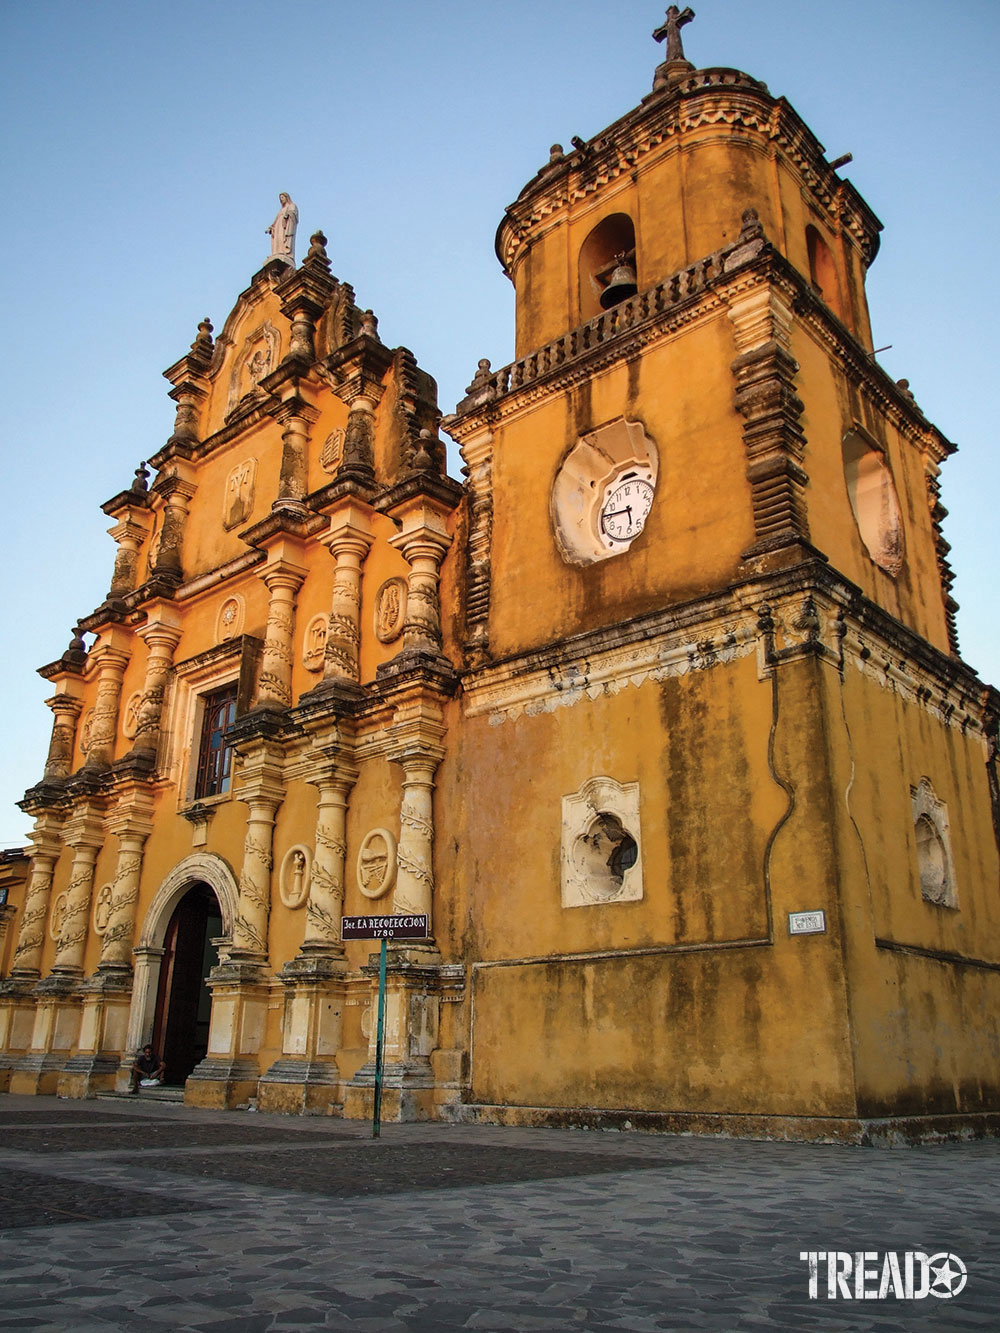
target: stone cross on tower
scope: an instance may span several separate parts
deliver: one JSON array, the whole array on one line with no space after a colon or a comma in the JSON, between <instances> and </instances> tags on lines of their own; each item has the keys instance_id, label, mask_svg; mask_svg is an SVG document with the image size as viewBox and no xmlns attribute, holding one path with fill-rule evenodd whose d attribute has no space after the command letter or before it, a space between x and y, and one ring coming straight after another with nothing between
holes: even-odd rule
<instances>
[{"instance_id":1,"label":"stone cross on tower","mask_svg":"<svg viewBox=\"0 0 1000 1333\"><path fill-rule=\"evenodd\" d=\"M682 11L675 5L670 5L666 12L666 22L654 31L652 35L657 42L666 41L666 63L685 60L680 29L695 18L694 11L688 6Z\"/></svg>"},{"instance_id":2,"label":"stone cross on tower","mask_svg":"<svg viewBox=\"0 0 1000 1333\"><path fill-rule=\"evenodd\" d=\"M681 11L677 5L672 5L666 10L666 22L655 30L652 35L657 42L666 41L666 59L657 67L654 77L653 88L654 92L667 87L671 83L687 74L694 67L685 59L680 29L695 17L694 11L688 6Z\"/></svg>"}]
</instances>

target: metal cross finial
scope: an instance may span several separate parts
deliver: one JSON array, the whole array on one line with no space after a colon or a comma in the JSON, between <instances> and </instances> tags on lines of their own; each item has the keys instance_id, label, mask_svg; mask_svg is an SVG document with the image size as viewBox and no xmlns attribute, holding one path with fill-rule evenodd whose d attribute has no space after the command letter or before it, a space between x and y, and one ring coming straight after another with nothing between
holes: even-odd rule
<instances>
[{"instance_id":1,"label":"metal cross finial","mask_svg":"<svg viewBox=\"0 0 1000 1333\"><path fill-rule=\"evenodd\" d=\"M680 29L695 18L695 12L688 6L682 11L675 5L670 5L666 12L666 22L651 34L657 42L666 41L666 63L685 60Z\"/></svg>"}]
</instances>

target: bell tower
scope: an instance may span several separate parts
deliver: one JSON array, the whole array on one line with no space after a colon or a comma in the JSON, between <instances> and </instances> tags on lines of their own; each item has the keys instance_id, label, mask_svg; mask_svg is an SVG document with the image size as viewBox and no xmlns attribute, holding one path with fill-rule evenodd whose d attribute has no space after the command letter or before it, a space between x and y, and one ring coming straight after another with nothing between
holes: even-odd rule
<instances>
[{"instance_id":1,"label":"bell tower","mask_svg":"<svg viewBox=\"0 0 1000 1333\"><path fill-rule=\"evenodd\" d=\"M473 1101L532 1107L629 1106L687 1125L704 1112L779 1117L783 1132L830 1132L913 1105L913 1088L958 1087L925 1020L929 993L955 1031L983 1000L960 960L995 956L985 900L998 878L997 696L958 660L937 474L953 447L874 360L865 284L882 225L794 109L738 69L694 68L682 48L693 13L672 4L655 34L665 55L641 104L592 138L558 146L503 214L495 251L516 292L516 360L497 370L484 360L446 428L459 441L469 482L465 557L462 770L465 790L490 792L489 811L470 811L459 841L471 865L469 914L484 950L476 969L471 1057ZM956 1059L974 1082L975 1037ZM949 1110L983 1109L959 1093Z\"/></svg>"},{"instance_id":2,"label":"bell tower","mask_svg":"<svg viewBox=\"0 0 1000 1333\"><path fill-rule=\"evenodd\" d=\"M587 142L553 146L549 160L506 210L495 239L498 258L516 290L516 361L496 372L484 362L449 425L464 449L476 502L471 547L470 644L504 654L567 633L687 600L769 569L815 560L833 564L877 602L945 652L953 650L953 606L935 491L938 466L953 448L923 417L905 386L894 384L874 362L864 277L879 245L879 221L787 101L747 74L732 69L696 69L684 56L680 30L694 15L673 5L654 36L668 45L651 91L636 108ZM511 598L485 612L498 574L522 587L533 569L554 594L542 604ZM512 497L499 513L492 496Z\"/></svg>"}]
</instances>

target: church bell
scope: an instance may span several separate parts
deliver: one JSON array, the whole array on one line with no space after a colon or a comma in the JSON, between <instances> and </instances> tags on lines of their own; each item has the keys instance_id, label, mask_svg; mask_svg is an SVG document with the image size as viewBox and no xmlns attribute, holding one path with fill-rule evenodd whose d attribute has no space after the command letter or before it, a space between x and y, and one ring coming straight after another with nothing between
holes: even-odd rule
<instances>
[{"instance_id":1,"label":"church bell","mask_svg":"<svg viewBox=\"0 0 1000 1333\"><path fill-rule=\"evenodd\" d=\"M605 288L600 297L601 306L605 309L609 309L636 294L637 290L636 270L627 262L625 253L616 257L616 265Z\"/></svg>"}]
</instances>

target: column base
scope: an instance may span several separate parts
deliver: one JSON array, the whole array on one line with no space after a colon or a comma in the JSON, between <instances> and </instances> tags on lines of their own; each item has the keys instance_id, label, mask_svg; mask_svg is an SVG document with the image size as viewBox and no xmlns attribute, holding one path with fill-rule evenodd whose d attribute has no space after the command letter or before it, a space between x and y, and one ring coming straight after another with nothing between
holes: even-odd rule
<instances>
[{"instance_id":1,"label":"column base","mask_svg":"<svg viewBox=\"0 0 1000 1333\"><path fill-rule=\"evenodd\" d=\"M116 1090L120 1059L118 1054L100 1053L84 1053L72 1057L66 1064L58 1078L56 1090L58 1096L67 1098L80 1099L93 1098L100 1092Z\"/></svg>"},{"instance_id":2,"label":"column base","mask_svg":"<svg viewBox=\"0 0 1000 1333\"><path fill-rule=\"evenodd\" d=\"M388 1065L383 1070L382 1095L380 1119L388 1123L408 1123L428 1121L435 1118L435 1079L428 1060L419 1058L405 1063ZM372 1061L360 1069L344 1090L344 1118L370 1120L373 1114L375 1069Z\"/></svg>"},{"instance_id":3,"label":"column base","mask_svg":"<svg viewBox=\"0 0 1000 1333\"><path fill-rule=\"evenodd\" d=\"M10 1071L9 1092L13 1095L56 1095L58 1088L58 1080L67 1061L67 1052L32 1052L19 1058Z\"/></svg>"},{"instance_id":4,"label":"column base","mask_svg":"<svg viewBox=\"0 0 1000 1333\"><path fill-rule=\"evenodd\" d=\"M260 1079L257 1093L259 1110L273 1113L310 1115L341 1115L343 1111L340 1074L334 1061L286 1058L275 1061Z\"/></svg>"},{"instance_id":5,"label":"column base","mask_svg":"<svg viewBox=\"0 0 1000 1333\"><path fill-rule=\"evenodd\" d=\"M184 1104L205 1109L234 1109L256 1097L260 1075L257 1061L250 1059L221 1059L208 1057L199 1064L185 1083Z\"/></svg>"}]
</instances>

